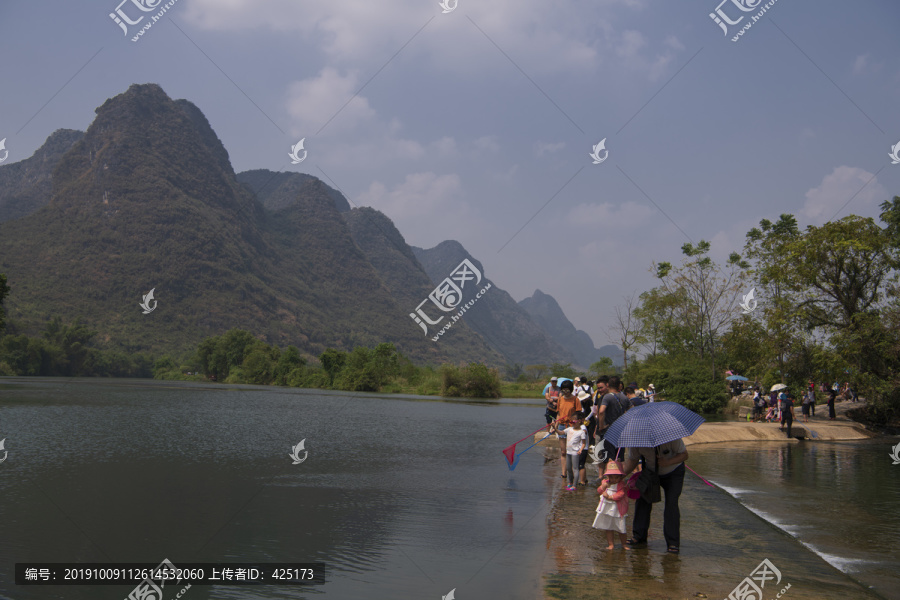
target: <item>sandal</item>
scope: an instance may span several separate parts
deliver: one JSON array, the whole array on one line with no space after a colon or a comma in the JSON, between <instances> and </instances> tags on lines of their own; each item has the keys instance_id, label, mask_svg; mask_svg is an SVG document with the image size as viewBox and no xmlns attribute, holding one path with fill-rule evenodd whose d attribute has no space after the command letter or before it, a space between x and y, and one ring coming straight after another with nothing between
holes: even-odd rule
<instances>
[{"instance_id":1,"label":"sandal","mask_svg":"<svg viewBox=\"0 0 900 600\"><path fill-rule=\"evenodd\" d=\"M633 539L629 539L627 540L626 540L625 544L627 548L634 548L639 547L646 546L647 542L645 541L637 541Z\"/></svg>"},{"instance_id":2,"label":"sandal","mask_svg":"<svg viewBox=\"0 0 900 600\"><path fill-rule=\"evenodd\" d=\"M679 551L679 547L673 546L669 546L666 551L670 554L679 554L680 550Z\"/></svg>"}]
</instances>

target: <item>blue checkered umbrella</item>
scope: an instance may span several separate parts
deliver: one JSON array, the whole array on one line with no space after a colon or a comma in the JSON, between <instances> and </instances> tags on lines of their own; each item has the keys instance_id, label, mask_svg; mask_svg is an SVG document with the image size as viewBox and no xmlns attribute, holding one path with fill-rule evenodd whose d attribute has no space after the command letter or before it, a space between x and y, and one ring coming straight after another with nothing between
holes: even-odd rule
<instances>
[{"instance_id":1,"label":"blue checkered umbrella","mask_svg":"<svg viewBox=\"0 0 900 600\"><path fill-rule=\"evenodd\" d=\"M692 435L706 419L676 402L664 401L641 405L630 409L610 426L604 434L604 438L617 447L655 447L671 441Z\"/></svg>"}]
</instances>

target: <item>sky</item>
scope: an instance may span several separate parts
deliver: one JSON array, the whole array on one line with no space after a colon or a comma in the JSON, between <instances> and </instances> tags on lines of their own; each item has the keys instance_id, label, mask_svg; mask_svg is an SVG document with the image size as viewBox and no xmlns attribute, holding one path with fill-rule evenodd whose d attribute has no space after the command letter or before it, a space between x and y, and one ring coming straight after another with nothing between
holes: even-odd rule
<instances>
[{"instance_id":1,"label":"sky","mask_svg":"<svg viewBox=\"0 0 900 600\"><path fill-rule=\"evenodd\" d=\"M390 216L409 244L429 248L446 239L457 240L484 265L485 275L519 301L539 289L554 296L575 326L588 332L598 347L609 342L614 308L626 297L654 287L653 261L680 262L682 243L709 240L716 260L743 249L745 233L762 219L793 213L803 228L852 214L878 218L878 204L900 193L900 167L888 156L900 139L900 1L892 0L595 0L591 1L433 0L45 0L41 2L0 0L0 139L6 138L7 164L29 157L56 128L87 129L97 107L135 83L158 83L172 99L188 99L203 111L228 151L236 172L257 168L308 173L341 190L353 206L370 206ZM303 138L307 157L295 165L287 154ZM168 5L136 41L131 39Z\"/></svg>"}]
</instances>

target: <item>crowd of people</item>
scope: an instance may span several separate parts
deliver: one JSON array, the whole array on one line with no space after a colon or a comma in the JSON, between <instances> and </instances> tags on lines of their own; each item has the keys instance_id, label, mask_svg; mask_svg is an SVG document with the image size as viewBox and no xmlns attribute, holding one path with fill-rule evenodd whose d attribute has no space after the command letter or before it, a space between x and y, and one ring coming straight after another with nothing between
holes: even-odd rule
<instances>
[{"instance_id":1,"label":"crowd of people","mask_svg":"<svg viewBox=\"0 0 900 600\"><path fill-rule=\"evenodd\" d=\"M625 518L628 512L627 477L639 469L652 469L659 477L660 488L665 492L664 524L663 531L669 553L678 553L680 546L680 514L678 506L685 474L684 462L689 457L684 442L680 439L652 448L618 448L604 438L604 432L629 410L656 400L656 391L652 382L644 390L634 382L626 387L618 376L602 376L593 381L581 376L573 380L554 377L544 389L546 404L545 416L549 435L559 436L561 477L565 480L564 489L569 492L587 484L586 460L592 451L599 467L598 493L601 497L592 527L606 531L609 550L613 549L617 533L624 548L646 547L652 503L639 494L635 501L635 510L631 538L627 540Z\"/></svg>"},{"instance_id":2,"label":"crowd of people","mask_svg":"<svg viewBox=\"0 0 900 600\"><path fill-rule=\"evenodd\" d=\"M769 392L768 394L761 393L759 387L754 387L753 406L750 418L755 422L771 422L780 423L781 430L786 432L787 436L791 438L791 430L795 415L794 408L797 403L797 399L793 393L786 388ZM819 384L819 391L826 394L826 405L828 409L828 420L836 420L835 403L838 399L854 402L858 402L858 397L848 382L841 386L835 381L830 387L825 384ZM815 417L816 405L816 385L813 381L809 381L807 388L803 393L800 401L801 415L804 422L809 422L810 416Z\"/></svg>"}]
</instances>

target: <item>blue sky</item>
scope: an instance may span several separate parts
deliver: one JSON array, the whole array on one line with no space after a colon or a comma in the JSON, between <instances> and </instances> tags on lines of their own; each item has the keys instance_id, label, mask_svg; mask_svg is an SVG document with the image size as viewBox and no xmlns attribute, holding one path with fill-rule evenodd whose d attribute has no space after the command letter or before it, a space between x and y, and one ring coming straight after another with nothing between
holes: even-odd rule
<instances>
[{"instance_id":1,"label":"blue sky","mask_svg":"<svg viewBox=\"0 0 900 600\"><path fill-rule=\"evenodd\" d=\"M730 37L766 4L757 0L726 0L720 9L733 20L746 15L727 37L709 16L721 0L459 1L453 11L443 14L437 0L179 0L135 43L131 38L150 16L124 34L109 16L121 0L0 2L0 139L7 138L8 163L28 157L57 128L87 129L96 107L134 83L158 83L173 98L188 98L204 112L228 150L236 171L259 168L308 172L339 188L354 205L368 205L387 213L410 244L428 248L448 238L460 241L485 266L485 275L520 301L538 288L555 296L571 320L602 346L616 303L655 284L649 268L653 260L677 261L684 241L711 240L716 258L742 248L746 231L763 219L793 212L803 227L850 214L877 216L877 204L900 193L900 169L887 155L900 138L900 4L893 0L836 1L779 0L735 43ZM120 9L133 20L144 14L134 3L155 6L159 0L127 0ZM303 137L308 159L292 166L287 152ZM588 155L603 137L610 157L596 166Z\"/></svg>"}]
</instances>

